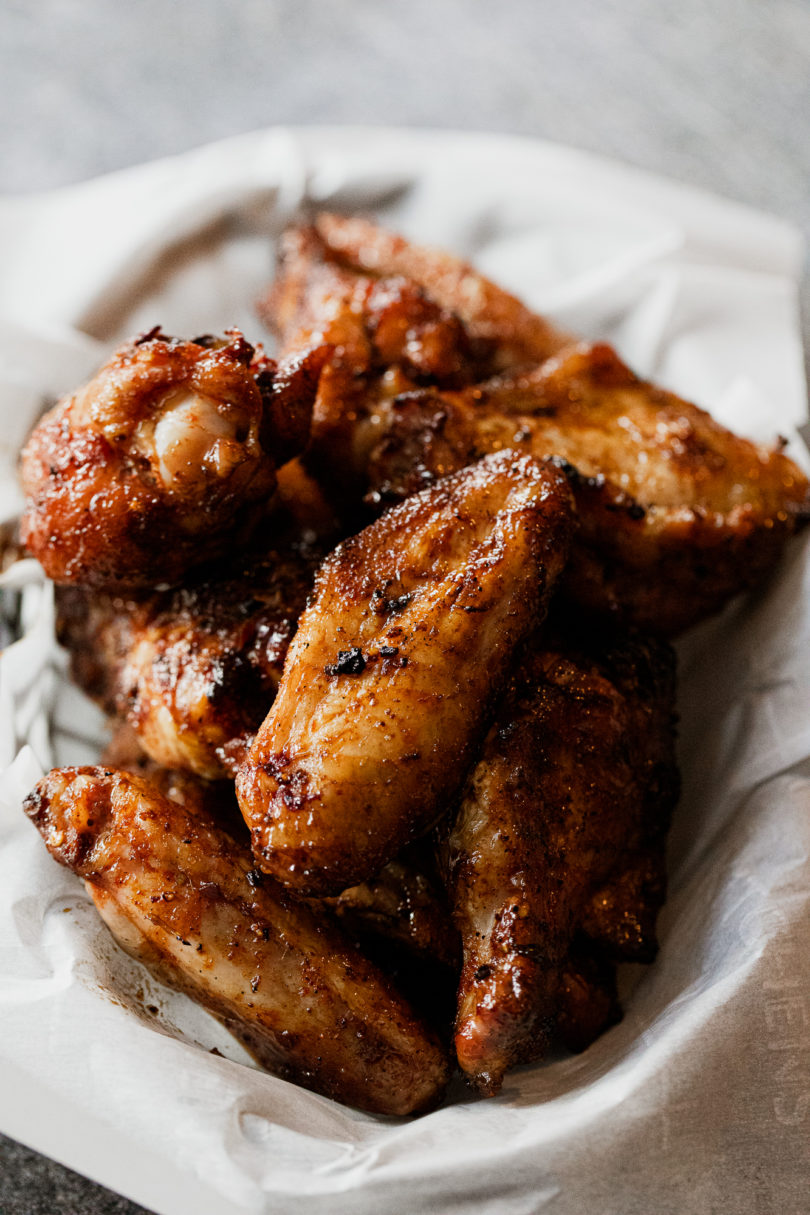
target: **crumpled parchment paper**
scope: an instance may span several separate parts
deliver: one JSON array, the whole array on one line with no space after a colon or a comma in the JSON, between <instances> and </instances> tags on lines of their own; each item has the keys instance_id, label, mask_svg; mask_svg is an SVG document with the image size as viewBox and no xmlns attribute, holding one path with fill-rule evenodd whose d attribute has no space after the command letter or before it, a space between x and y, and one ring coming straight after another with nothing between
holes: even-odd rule
<instances>
[{"instance_id":1,"label":"crumpled parchment paper","mask_svg":"<svg viewBox=\"0 0 810 1215\"><path fill-rule=\"evenodd\" d=\"M652 968L628 968L626 1018L583 1054L516 1071L495 1100L479 1102L458 1088L443 1109L409 1122L358 1114L257 1071L224 1031L191 1002L161 987L116 948L76 878L53 862L19 808L42 766L93 761L105 736L99 713L65 681L65 660L52 641L52 596L32 561L4 576L4 593L24 632L0 663L0 1128L165 1215L254 1213L572 1215L774 1214L810 1211L810 545L797 540L769 586L693 632L679 644L683 796L671 837L670 896L660 922L661 954ZM696 400L737 430L763 440L792 434L806 412L795 294L801 247L792 228L741 207L566 148L504 137L397 131L309 129L259 132L69 189L0 203L0 519L20 510L14 468L18 446L45 403L81 383L121 338L157 323L182 336L239 324L253 341L262 336L251 305L271 277L274 237L302 205L371 210L407 234L460 252L566 327L614 341L635 369Z\"/></svg>"}]
</instances>

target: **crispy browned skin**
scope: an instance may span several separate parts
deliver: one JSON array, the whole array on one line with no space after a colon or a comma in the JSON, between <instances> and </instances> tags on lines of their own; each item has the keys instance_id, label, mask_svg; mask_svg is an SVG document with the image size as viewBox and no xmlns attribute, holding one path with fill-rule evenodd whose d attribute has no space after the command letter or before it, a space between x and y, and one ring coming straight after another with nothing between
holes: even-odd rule
<instances>
[{"instance_id":1,"label":"crispy browned skin","mask_svg":"<svg viewBox=\"0 0 810 1215\"><path fill-rule=\"evenodd\" d=\"M413 383L429 382L448 387L461 386L493 364L491 343L471 337L458 315L429 297L417 282L399 274L379 276L337 264L315 226L293 226L285 232L280 243L276 278L266 297L258 305L259 314L279 340L285 352L329 345L333 362L350 366L353 374L380 372L396 367Z\"/></svg>"},{"instance_id":2,"label":"crispy browned skin","mask_svg":"<svg viewBox=\"0 0 810 1215\"><path fill-rule=\"evenodd\" d=\"M346 267L380 276L401 275L417 284L438 306L457 314L472 337L492 344L499 368L541 362L572 341L570 336L556 329L545 319L532 312L517 299L488 280L466 262L446 252L413 244L402 237L380 227L368 219L324 213L316 218L314 227L332 257Z\"/></svg>"},{"instance_id":3,"label":"crispy browned skin","mask_svg":"<svg viewBox=\"0 0 810 1215\"><path fill-rule=\"evenodd\" d=\"M350 1105L378 1113L405 1115L437 1104L449 1073L439 1042L366 959L346 943L336 926L253 871L251 855L197 806L191 812L138 777L99 768L53 770L26 801L26 808L53 856L84 879L98 910L120 944L167 982L194 997L226 1024L268 1070Z\"/></svg>"},{"instance_id":4,"label":"crispy browned skin","mask_svg":"<svg viewBox=\"0 0 810 1215\"><path fill-rule=\"evenodd\" d=\"M70 652L70 673L74 682L110 716L117 715L117 677L131 647L133 639L133 624L147 599L102 592L93 592L78 586L58 586L55 593L56 611L56 640Z\"/></svg>"},{"instance_id":5,"label":"crispy browned skin","mask_svg":"<svg viewBox=\"0 0 810 1215\"><path fill-rule=\"evenodd\" d=\"M106 769L114 769L146 780L152 787L171 800L177 802L192 814L202 813L211 817L232 836L244 843L249 843L249 836L238 808L232 781L225 780L207 781L184 769L168 769L156 763L143 749L136 733L127 722L119 722L114 728L112 736L101 756L101 766Z\"/></svg>"},{"instance_id":6,"label":"crispy browned skin","mask_svg":"<svg viewBox=\"0 0 810 1215\"><path fill-rule=\"evenodd\" d=\"M485 725L487 709L505 681L513 650L540 614L566 558L572 519L566 479L555 469L507 452L492 456L414 496L335 550L320 569L313 597L289 651L278 696L237 777L238 796L260 866L288 884L312 894L334 894L375 874L405 843L425 832L439 818L463 777Z\"/></svg>"},{"instance_id":7,"label":"crispy browned skin","mask_svg":"<svg viewBox=\"0 0 810 1215\"><path fill-rule=\"evenodd\" d=\"M122 347L88 385L50 411L34 430L22 455L22 480L28 503L21 528L24 542L54 581L112 589L152 587L178 580L191 566L213 558L242 541L265 511L276 485L276 468L305 446L319 372L328 351L324 349L299 354L278 369L235 332L227 343L168 340L157 331Z\"/></svg>"},{"instance_id":8,"label":"crispy browned skin","mask_svg":"<svg viewBox=\"0 0 810 1215\"><path fill-rule=\"evenodd\" d=\"M493 373L496 368L491 342L473 338L458 317L429 298L417 283L400 276L378 278L337 264L315 227L303 225L287 229L280 243L277 273L273 286L259 305L260 316L279 338L282 350L288 352L326 344L332 352L318 388L307 463L338 503L357 495L375 431L377 413L391 396L424 383L457 388Z\"/></svg>"},{"instance_id":9,"label":"crispy browned skin","mask_svg":"<svg viewBox=\"0 0 810 1215\"><path fill-rule=\"evenodd\" d=\"M579 346L522 377L499 379L459 393L422 392L397 398L378 421L379 440L369 462L372 500L393 501L490 452L507 447L564 461L571 480L581 524L565 579L564 591L582 607L667 635L678 633L719 609L734 594L757 583L777 560L787 539L810 518L810 486L798 467L778 449L763 448L730 433L699 408L634 376L608 345Z\"/></svg>"},{"instance_id":10,"label":"crispy browned skin","mask_svg":"<svg viewBox=\"0 0 810 1215\"><path fill-rule=\"evenodd\" d=\"M674 659L666 643L593 638L587 648L568 639L551 646L536 636L487 736L479 760L470 777L449 840L449 889L464 948L455 1037L459 1065L473 1084L486 1093L496 1092L508 1067L540 1056L559 1012L561 977L576 929L591 899L625 855L661 849L678 788L673 729Z\"/></svg>"},{"instance_id":11,"label":"crispy browned skin","mask_svg":"<svg viewBox=\"0 0 810 1215\"><path fill-rule=\"evenodd\" d=\"M134 600L67 587L60 595L60 639L71 650L74 679L109 712L121 716L134 728L146 753L163 767L185 769L209 780L233 776L274 698L287 650L312 584L320 553L304 545L290 545L258 555L249 554L194 577L183 587Z\"/></svg>"}]
</instances>

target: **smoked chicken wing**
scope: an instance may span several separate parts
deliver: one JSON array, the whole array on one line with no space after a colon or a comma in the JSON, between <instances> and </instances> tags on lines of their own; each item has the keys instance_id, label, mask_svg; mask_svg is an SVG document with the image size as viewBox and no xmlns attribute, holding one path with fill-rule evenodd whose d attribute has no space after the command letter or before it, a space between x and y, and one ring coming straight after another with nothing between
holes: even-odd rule
<instances>
[{"instance_id":1,"label":"smoked chicken wing","mask_svg":"<svg viewBox=\"0 0 810 1215\"><path fill-rule=\"evenodd\" d=\"M145 752L163 767L185 769L209 780L233 776L274 698L287 650L310 590L320 556L318 549L291 543L285 547L229 560L188 580L185 586L139 598L88 592L82 588L62 588L58 597L59 639L71 650L73 678L109 712L132 725Z\"/></svg>"},{"instance_id":2,"label":"smoked chicken wing","mask_svg":"<svg viewBox=\"0 0 810 1215\"><path fill-rule=\"evenodd\" d=\"M402 276L417 285L435 304L460 318L471 338L488 344L495 367L499 369L540 362L570 343L572 338L529 309L517 299L487 279L466 262L447 252L414 244L364 218L322 213L315 219L314 229L326 248L326 255L345 268L378 276Z\"/></svg>"},{"instance_id":3,"label":"smoked chicken wing","mask_svg":"<svg viewBox=\"0 0 810 1215\"><path fill-rule=\"evenodd\" d=\"M575 1037L570 1002L583 986L564 976L574 936L592 899L613 872L637 851L661 854L679 784L674 759L674 658L665 642L590 637L588 645L570 637L546 640L542 632L533 636L487 736L450 832L446 850L449 891L464 950L455 1033L457 1061L469 1080L484 1093L496 1093L508 1067L540 1057L567 1001L569 1037Z\"/></svg>"},{"instance_id":4,"label":"smoked chicken wing","mask_svg":"<svg viewBox=\"0 0 810 1215\"><path fill-rule=\"evenodd\" d=\"M732 595L757 583L777 561L788 538L810 519L810 485L800 469L778 449L764 448L730 433L699 408L634 376L608 345L578 346L522 376L501 378L454 394L430 390L403 395L389 402L375 429L379 439L369 459L370 498L380 504L401 499L435 479L502 448L524 451L538 458L555 457L568 472L581 522L562 589L582 607L666 635L679 632L719 609Z\"/></svg>"},{"instance_id":5,"label":"smoked chicken wing","mask_svg":"<svg viewBox=\"0 0 810 1215\"><path fill-rule=\"evenodd\" d=\"M334 894L373 875L410 840L426 832L445 810L463 777L486 725L487 709L505 682L515 647L543 613L555 581L566 560L572 518L566 480L557 470L503 451L416 495L340 546L325 560L289 651L277 698L236 778L240 806L252 833L258 866L308 894Z\"/></svg>"},{"instance_id":6,"label":"smoked chicken wing","mask_svg":"<svg viewBox=\"0 0 810 1215\"><path fill-rule=\"evenodd\" d=\"M377 414L391 396L423 384L460 388L495 372L492 343L472 337L458 317L429 298L417 283L397 275L381 278L337 265L315 226L299 226L288 229L281 239L277 276L271 289L259 305L259 315L278 338L283 352L290 353L326 343L332 352L322 376L313 413L311 442L306 458L307 466L329 490L333 501L344 506L362 493L362 479L375 433Z\"/></svg>"},{"instance_id":7,"label":"smoked chicken wing","mask_svg":"<svg viewBox=\"0 0 810 1215\"><path fill-rule=\"evenodd\" d=\"M311 410L326 349L305 351L279 367L256 352L236 331L226 343L202 338L190 343L164 337L158 329L122 347L88 385L53 408L35 428L22 455L22 483L28 501L22 524L22 540L54 581L116 590L151 587L177 581L190 567L218 556L244 539L264 514L275 489L277 468L303 449L308 437Z\"/></svg>"},{"instance_id":8,"label":"smoked chicken wing","mask_svg":"<svg viewBox=\"0 0 810 1215\"><path fill-rule=\"evenodd\" d=\"M403 1115L434 1106L440 1098L448 1076L447 1060L437 1040L377 970L346 940L326 915L293 899L283 888L254 870L251 852L219 827L200 804L187 808L136 776L98 767L53 770L27 799L26 808L53 856L83 878L97 909L120 944L166 982L192 996L219 1018L268 1070L347 1104L378 1113Z\"/></svg>"}]
</instances>

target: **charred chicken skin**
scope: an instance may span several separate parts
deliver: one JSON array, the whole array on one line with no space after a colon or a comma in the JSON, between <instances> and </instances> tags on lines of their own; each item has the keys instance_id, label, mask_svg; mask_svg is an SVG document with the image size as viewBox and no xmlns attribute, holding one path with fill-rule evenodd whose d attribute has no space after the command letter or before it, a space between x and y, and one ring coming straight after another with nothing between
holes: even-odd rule
<instances>
[{"instance_id":1,"label":"charred chicken skin","mask_svg":"<svg viewBox=\"0 0 810 1215\"><path fill-rule=\"evenodd\" d=\"M282 881L309 894L334 894L373 875L408 842L426 832L441 815L460 783L485 726L487 709L505 682L514 650L544 610L567 553L572 517L566 480L556 469L505 452L490 457L416 495L337 548L320 568L312 599L289 651L277 697L236 779L239 802L252 836L258 865Z\"/></svg>"},{"instance_id":2,"label":"charred chicken skin","mask_svg":"<svg viewBox=\"0 0 810 1215\"><path fill-rule=\"evenodd\" d=\"M556 458L569 474L581 524L564 581L564 591L582 608L665 635L676 634L719 609L732 595L759 582L778 559L787 539L810 518L810 485L797 466L778 449L768 449L733 435L696 406L635 377L608 345L576 346L524 375L503 377L455 394L430 390L403 395L390 402L376 429L379 438L369 460L370 501L393 502L490 452L510 448L541 458Z\"/></svg>"},{"instance_id":3,"label":"charred chicken skin","mask_svg":"<svg viewBox=\"0 0 810 1215\"><path fill-rule=\"evenodd\" d=\"M287 650L310 589L321 553L301 543L229 561L189 580L185 586L135 599L107 594L92 595L79 588L64 588L59 597L59 637L71 651L74 679L108 711L132 725L144 750L160 766L187 770L209 780L233 777L275 696Z\"/></svg>"},{"instance_id":4,"label":"charred chicken skin","mask_svg":"<svg viewBox=\"0 0 810 1215\"><path fill-rule=\"evenodd\" d=\"M487 736L478 761L469 778L447 844L448 889L464 952L455 1034L457 1061L466 1075L484 1094L498 1091L507 1068L541 1056L565 1000L563 977L576 931L586 913L598 915L600 891L616 869L623 871L634 852L660 857L679 785L674 756L674 659L665 643L634 639L592 639L586 647L569 635L547 640L541 632L533 637ZM602 936L615 917L602 905ZM652 888L646 892L646 907L654 896Z\"/></svg>"},{"instance_id":5,"label":"charred chicken skin","mask_svg":"<svg viewBox=\"0 0 810 1215\"><path fill-rule=\"evenodd\" d=\"M122 947L145 963L159 978L192 995L228 1027L269 1071L348 1104L377 1113L404 1115L434 1106L442 1095L449 1069L438 1041L368 961L346 942L334 924L255 871L250 852L217 825L200 804L191 811L138 777L101 768L53 770L27 799L26 808L53 856L83 878L97 909Z\"/></svg>"},{"instance_id":6,"label":"charred chicken skin","mask_svg":"<svg viewBox=\"0 0 810 1215\"><path fill-rule=\"evenodd\" d=\"M235 331L227 342L172 340L155 331L122 347L88 385L50 410L31 435L22 456L22 483L28 501L21 528L24 543L54 581L115 590L150 587L176 582L190 567L221 554L249 533L264 513L276 487L276 469L304 447L325 349L303 352L279 367L260 355Z\"/></svg>"}]
</instances>

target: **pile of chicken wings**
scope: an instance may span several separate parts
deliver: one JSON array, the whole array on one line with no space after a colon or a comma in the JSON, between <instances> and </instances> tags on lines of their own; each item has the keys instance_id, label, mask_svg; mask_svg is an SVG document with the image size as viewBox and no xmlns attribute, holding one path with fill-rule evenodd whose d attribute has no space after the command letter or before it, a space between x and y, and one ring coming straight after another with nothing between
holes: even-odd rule
<instances>
[{"instance_id":1,"label":"pile of chicken wings","mask_svg":"<svg viewBox=\"0 0 810 1215\"><path fill-rule=\"evenodd\" d=\"M619 1017L615 964L654 959L656 916L665 896L664 844L679 785L675 756L675 662L670 640L767 576L790 536L810 518L809 482L780 448L766 449L730 433L695 406L635 376L608 345L578 342L451 255L416 246L367 220L322 214L284 234L276 279L258 306L281 351L273 360L237 332L180 340L155 329L121 347L90 383L58 404L36 427L23 453L24 543L58 586L58 629L78 684L107 710L117 729L103 766L52 770L28 797L25 807L54 858L78 874L117 941L167 983L201 1001L274 1073L366 1111L405 1116L437 1105L455 1068L483 1095L497 1094L508 1069L538 1059L554 1044L581 1051Z\"/></svg>"}]
</instances>

